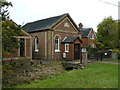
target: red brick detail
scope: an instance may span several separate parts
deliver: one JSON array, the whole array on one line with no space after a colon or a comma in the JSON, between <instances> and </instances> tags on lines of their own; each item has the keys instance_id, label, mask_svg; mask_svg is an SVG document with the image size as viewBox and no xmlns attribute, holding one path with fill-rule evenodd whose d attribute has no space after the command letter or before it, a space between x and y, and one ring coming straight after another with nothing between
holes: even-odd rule
<instances>
[{"instance_id":1,"label":"red brick detail","mask_svg":"<svg viewBox=\"0 0 120 90\"><path fill-rule=\"evenodd\" d=\"M30 34L32 37L32 54L33 58L44 59L45 59L45 32L44 31L42 32L38 32L30 33ZM39 52L35 52L34 44L35 40L34 42L36 35L38 38L38 46Z\"/></svg>"},{"instance_id":2,"label":"red brick detail","mask_svg":"<svg viewBox=\"0 0 120 90\"><path fill-rule=\"evenodd\" d=\"M82 42L82 47L87 47L88 45L88 38L82 38L83 44Z\"/></svg>"},{"instance_id":3,"label":"red brick detail","mask_svg":"<svg viewBox=\"0 0 120 90\"><path fill-rule=\"evenodd\" d=\"M69 60L73 60L74 58L74 44L69 44L69 52L65 52L65 44L62 44L62 51L63 53L61 54L66 53L66 58L65 59Z\"/></svg>"},{"instance_id":4,"label":"red brick detail","mask_svg":"<svg viewBox=\"0 0 120 90\"><path fill-rule=\"evenodd\" d=\"M65 52L65 44L63 44L61 45L62 49L61 47L62 51L62 55L64 53L66 53L66 58L64 59L70 60L74 60L74 44L81 44L79 40L76 40L74 43L70 44L69 45L69 52ZM80 55L81 57L81 52Z\"/></svg>"},{"instance_id":5,"label":"red brick detail","mask_svg":"<svg viewBox=\"0 0 120 90\"><path fill-rule=\"evenodd\" d=\"M74 44L80 44L80 42L77 38L77 40L75 40Z\"/></svg>"},{"instance_id":6,"label":"red brick detail","mask_svg":"<svg viewBox=\"0 0 120 90\"><path fill-rule=\"evenodd\" d=\"M76 32L75 28L73 26L67 18L66 20L65 20L54 29L60 30L64 30L67 31ZM64 24L67 23L69 24L69 27L65 27Z\"/></svg>"},{"instance_id":7,"label":"red brick detail","mask_svg":"<svg viewBox=\"0 0 120 90\"><path fill-rule=\"evenodd\" d=\"M18 57L18 49L14 49L15 51L15 53L11 53L11 54L5 56L5 58L11 58Z\"/></svg>"},{"instance_id":8,"label":"red brick detail","mask_svg":"<svg viewBox=\"0 0 120 90\"><path fill-rule=\"evenodd\" d=\"M96 37L93 30L90 34L94 35L94 39L90 39L90 37L89 36L85 38L82 38L83 43L82 46L83 47L88 47L90 45L94 44L96 48L95 39L96 41Z\"/></svg>"}]
</instances>

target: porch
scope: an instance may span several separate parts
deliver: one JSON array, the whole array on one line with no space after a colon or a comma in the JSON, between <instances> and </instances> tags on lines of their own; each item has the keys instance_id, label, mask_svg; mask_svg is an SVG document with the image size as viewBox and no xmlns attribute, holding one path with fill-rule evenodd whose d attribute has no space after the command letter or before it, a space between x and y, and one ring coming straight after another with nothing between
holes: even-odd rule
<instances>
[{"instance_id":1,"label":"porch","mask_svg":"<svg viewBox=\"0 0 120 90\"><path fill-rule=\"evenodd\" d=\"M65 37L62 41L62 46L61 44L62 48L62 58L65 60L78 60L76 59L81 60L82 60L81 46L82 42L80 38L78 37Z\"/></svg>"}]
</instances>

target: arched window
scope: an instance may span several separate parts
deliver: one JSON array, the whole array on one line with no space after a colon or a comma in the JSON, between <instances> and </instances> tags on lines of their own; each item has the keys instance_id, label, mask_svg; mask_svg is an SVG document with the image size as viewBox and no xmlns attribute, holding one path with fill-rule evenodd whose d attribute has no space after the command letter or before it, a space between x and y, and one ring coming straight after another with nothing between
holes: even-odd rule
<instances>
[{"instance_id":1,"label":"arched window","mask_svg":"<svg viewBox=\"0 0 120 90\"><path fill-rule=\"evenodd\" d=\"M55 52L60 52L60 39L57 35L55 38Z\"/></svg>"},{"instance_id":2,"label":"arched window","mask_svg":"<svg viewBox=\"0 0 120 90\"><path fill-rule=\"evenodd\" d=\"M40 51L38 49L38 37L36 35L34 44L35 52L36 52Z\"/></svg>"}]
</instances>

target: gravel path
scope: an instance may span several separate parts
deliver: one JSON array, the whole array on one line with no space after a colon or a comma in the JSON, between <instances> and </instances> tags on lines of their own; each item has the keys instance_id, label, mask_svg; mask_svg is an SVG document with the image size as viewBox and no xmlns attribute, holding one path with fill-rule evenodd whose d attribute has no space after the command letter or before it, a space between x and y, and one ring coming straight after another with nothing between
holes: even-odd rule
<instances>
[{"instance_id":1,"label":"gravel path","mask_svg":"<svg viewBox=\"0 0 120 90\"><path fill-rule=\"evenodd\" d=\"M120 64L120 63L110 62L98 62L101 63L107 63L116 64Z\"/></svg>"}]
</instances>

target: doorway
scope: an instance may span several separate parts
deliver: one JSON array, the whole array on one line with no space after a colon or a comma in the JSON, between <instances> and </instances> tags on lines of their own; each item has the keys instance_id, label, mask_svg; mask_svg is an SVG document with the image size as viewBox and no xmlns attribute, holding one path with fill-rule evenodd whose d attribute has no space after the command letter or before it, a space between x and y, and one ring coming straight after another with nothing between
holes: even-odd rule
<instances>
[{"instance_id":1,"label":"doorway","mask_svg":"<svg viewBox=\"0 0 120 90\"><path fill-rule=\"evenodd\" d=\"M25 42L24 38L21 38L20 41L20 57L24 57L25 55Z\"/></svg>"},{"instance_id":2,"label":"doorway","mask_svg":"<svg viewBox=\"0 0 120 90\"><path fill-rule=\"evenodd\" d=\"M74 59L80 59L80 44L74 44Z\"/></svg>"}]
</instances>

